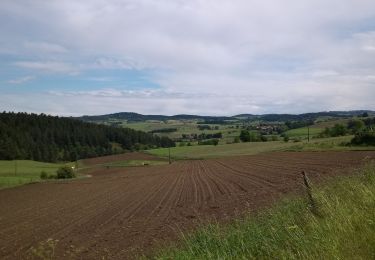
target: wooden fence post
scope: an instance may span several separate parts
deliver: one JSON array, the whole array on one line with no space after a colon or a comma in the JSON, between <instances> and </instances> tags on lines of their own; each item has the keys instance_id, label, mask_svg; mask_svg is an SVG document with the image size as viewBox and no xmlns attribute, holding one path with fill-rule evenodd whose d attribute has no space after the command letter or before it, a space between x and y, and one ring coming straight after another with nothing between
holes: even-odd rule
<instances>
[{"instance_id":1,"label":"wooden fence post","mask_svg":"<svg viewBox=\"0 0 375 260\"><path fill-rule=\"evenodd\" d=\"M302 174L308 197L309 203L310 204L312 213L317 216L321 217L321 215L318 209L317 203L316 202L313 197L311 183L308 177L306 172L304 171L302 171L301 174Z\"/></svg>"}]
</instances>

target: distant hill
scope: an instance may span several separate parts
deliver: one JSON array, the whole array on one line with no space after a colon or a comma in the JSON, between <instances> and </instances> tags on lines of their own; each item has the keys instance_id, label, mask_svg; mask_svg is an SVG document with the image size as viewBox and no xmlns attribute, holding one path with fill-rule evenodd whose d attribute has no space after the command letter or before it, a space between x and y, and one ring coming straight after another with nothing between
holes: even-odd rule
<instances>
[{"instance_id":1,"label":"distant hill","mask_svg":"<svg viewBox=\"0 0 375 260\"><path fill-rule=\"evenodd\" d=\"M22 113L10 113L4 112L0 114L0 160L27 159L52 162L59 161L68 161L112 154L122 152L128 150L136 150L140 148L157 147L166 147L175 145L173 141L166 137L161 137L148 133L127 128L122 128L83 122L79 120L68 118L55 117L42 114L41 115Z\"/></svg>"},{"instance_id":2,"label":"distant hill","mask_svg":"<svg viewBox=\"0 0 375 260\"><path fill-rule=\"evenodd\" d=\"M111 120L124 120L134 122L140 122L150 120L156 120L160 121L169 120L199 120L204 121L209 123L210 121L215 122L230 120L257 120L271 122L280 121L278 122L292 121L311 120L315 120L320 117L334 117L339 118L357 116L367 113L370 115L375 115L375 111L365 110L354 110L352 111L334 111L298 114L265 114L261 115L247 114L242 114L231 116L211 116L189 115L183 114L170 116L162 115L144 115L132 112L123 112L103 115L91 116L83 116L76 119L78 119L89 122L101 122Z\"/></svg>"},{"instance_id":3,"label":"distant hill","mask_svg":"<svg viewBox=\"0 0 375 260\"><path fill-rule=\"evenodd\" d=\"M84 121L94 122L97 121L106 121L112 119L124 120L136 122L136 121L159 120L157 121L170 120L194 120L198 119L205 120L229 120L233 117L225 117L207 116L191 115L183 114L170 116L162 115L144 115L132 112L121 112L117 113L109 114L105 115L89 116L84 116L77 118Z\"/></svg>"}]
</instances>

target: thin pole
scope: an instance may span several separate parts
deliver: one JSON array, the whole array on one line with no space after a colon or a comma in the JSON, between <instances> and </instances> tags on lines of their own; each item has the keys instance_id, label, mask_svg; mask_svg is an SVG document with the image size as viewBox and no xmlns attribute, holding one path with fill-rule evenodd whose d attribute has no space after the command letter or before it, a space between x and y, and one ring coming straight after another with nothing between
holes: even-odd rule
<instances>
[{"instance_id":1,"label":"thin pole","mask_svg":"<svg viewBox=\"0 0 375 260\"><path fill-rule=\"evenodd\" d=\"M171 164L171 158L170 147L168 147L169 155L169 164Z\"/></svg>"},{"instance_id":2,"label":"thin pole","mask_svg":"<svg viewBox=\"0 0 375 260\"><path fill-rule=\"evenodd\" d=\"M308 125L308 143L310 140L310 133L309 129L310 129Z\"/></svg>"}]
</instances>

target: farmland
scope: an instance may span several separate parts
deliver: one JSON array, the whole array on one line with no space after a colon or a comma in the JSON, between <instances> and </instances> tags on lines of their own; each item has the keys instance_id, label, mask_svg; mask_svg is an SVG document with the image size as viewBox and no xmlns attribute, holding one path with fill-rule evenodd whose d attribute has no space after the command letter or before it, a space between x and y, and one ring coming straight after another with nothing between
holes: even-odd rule
<instances>
[{"instance_id":1,"label":"farmland","mask_svg":"<svg viewBox=\"0 0 375 260\"><path fill-rule=\"evenodd\" d=\"M150 249L178 238L181 231L190 230L207 221L215 219L221 221L229 220L240 215L244 212L254 212L271 204L287 194L300 192L302 181L300 175L301 170L307 171L314 182L339 174L349 174L353 168L360 165L364 161L375 157L375 152L281 152L213 159L175 162L170 165L159 165L148 167L126 167L93 168L89 171L93 178L27 185L14 189L0 190L0 255L2 259L24 258L37 251L49 250L40 242L53 243L54 253L57 258L107 258L116 259L133 258L137 253L148 254ZM90 158L92 164L114 163L116 160L125 161L130 158L114 156L99 158L95 161ZM151 155L146 155L139 160L150 158Z\"/></svg>"},{"instance_id":2,"label":"farmland","mask_svg":"<svg viewBox=\"0 0 375 260\"><path fill-rule=\"evenodd\" d=\"M170 138L175 141L177 146L194 146L200 144L204 144L204 141L216 139L220 145L237 143L240 141L251 142L268 141L274 141L283 140L286 136L291 141L301 141L314 138L329 137L322 135L326 128L331 128L338 124L346 127L350 121L357 120L364 120L359 113L349 113L345 116L339 113L331 116L318 116L322 113L295 115L266 115L256 116L250 115L236 116L216 119L190 115L163 116L149 115L137 115L135 118L120 114L91 117L85 117L85 120L102 124L134 129L134 130L143 131ZM247 131L253 135L252 140L240 140L241 131ZM349 131L346 134L354 133Z\"/></svg>"}]
</instances>

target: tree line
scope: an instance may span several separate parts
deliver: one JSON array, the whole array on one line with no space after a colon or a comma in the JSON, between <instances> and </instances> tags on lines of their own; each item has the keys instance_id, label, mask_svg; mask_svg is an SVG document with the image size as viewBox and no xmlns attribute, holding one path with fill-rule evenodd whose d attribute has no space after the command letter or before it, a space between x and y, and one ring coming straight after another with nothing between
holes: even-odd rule
<instances>
[{"instance_id":1,"label":"tree line","mask_svg":"<svg viewBox=\"0 0 375 260\"><path fill-rule=\"evenodd\" d=\"M107 155L128 151L158 147L166 147L175 146L175 143L170 139L166 137L161 137L148 133L131 129L102 125L80 121L76 119L57 117L41 114L40 115L24 113L2 112L0 115L0 159L4 160L21 159L27 159L39 161L53 162L60 161L74 161L74 160Z\"/></svg>"}]
</instances>

